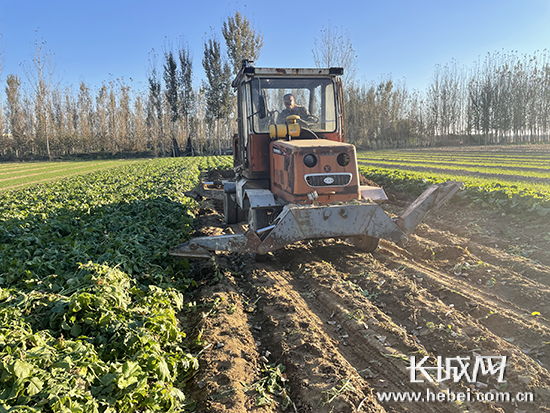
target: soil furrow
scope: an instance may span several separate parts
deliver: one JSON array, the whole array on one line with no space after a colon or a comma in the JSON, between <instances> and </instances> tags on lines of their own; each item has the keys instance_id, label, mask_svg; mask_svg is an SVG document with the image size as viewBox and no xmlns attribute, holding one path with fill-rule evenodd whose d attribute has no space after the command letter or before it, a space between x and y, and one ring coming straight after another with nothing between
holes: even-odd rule
<instances>
[{"instance_id":1,"label":"soil furrow","mask_svg":"<svg viewBox=\"0 0 550 413\"><path fill-rule=\"evenodd\" d=\"M449 307L436 297L431 296L429 292L420 293L422 297L409 304L394 299L408 292L400 286L401 291L391 290L384 296L380 294L378 304L386 316L380 317L380 311L373 311L373 307L364 305L366 299L355 289L344 289L341 285L347 286L345 282L336 283L332 282L328 288L331 292L330 299L324 299L322 307L334 313L357 314L368 314L367 325L374 324L370 329L375 339L384 339L384 345L390 345L398 354L409 356L418 353L436 356L467 356L475 353L494 356L505 355L514 360L510 371L510 383L517 389L522 388L528 390L517 377L525 377L531 374L548 379L548 373L515 347L484 328L474 319L454 311L449 311ZM488 405L476 405L474 411L497 411L500 407L508 411L514 411L512 406L490 404ZM394 283L389 276L392 271L386 271L374 280L374 285L380 285L382 280L387 281L384 285L390 288ZM414 307L422 308L415 321L411 323L411 316L401 310ZM386 382L405 384L410 377L406 374L399 378L391 376ZM317 269L315 280L330 278L330 272ZM479 385L490 388L495 385L483 378ZM417 409L430 411L430 405L421 402ZM387 375L387 371L391 368L382 362L380 371ZM462 386L450 388L453 392L469 391ZM362 359L351 352L348 359L356 362ZM445 411L446 406L439 405L434 407L436 412ZM334 254L335 260L328 263L336 264L343 254ZM333 310L335 304L349 309L345 311ZM398 274L397 281L402 282L407 279ZM342 354L346 353L350 347L341 347ZM411 391L409 387L404 387L399 391ZM362 369L362 365L354 364L355 368ZM392 404L383 404L388 410ZM317 297L322 296L317 287ZM411 345L414 339L419 345ZM347 330L344 335L352 336ZM411 403L407 403L407 408L411 408ZM378 375L378 369L371 367L375 371ZM419 331L419 336L412 336ZM326 254L318 254L326 258ZM359 280L358 285L364 285ZM417 330L418 326L424 330ZM394 390L391 385L389 391Z\"/></svg>"},{"instance_id":2,"label":"soil furrow","mask_svg":"<svg viewBox=\"0 0 550 413\"><path fill-rule=\"evenodd\" d=\"M256 292L261 298L258 302L258 308L255 335L260 344L260 352L268 352L272 360L285 365L290 388L290 395L299 412L309 412L354 411L361 402L369 412L383 412L371 392L368 384L339 352L338 342L325 333L322 320L311 310L299 291L294 288L291 276L277 265L265 264L261 270L255 270L244 284Z\"/></svg>"}]
</instances>

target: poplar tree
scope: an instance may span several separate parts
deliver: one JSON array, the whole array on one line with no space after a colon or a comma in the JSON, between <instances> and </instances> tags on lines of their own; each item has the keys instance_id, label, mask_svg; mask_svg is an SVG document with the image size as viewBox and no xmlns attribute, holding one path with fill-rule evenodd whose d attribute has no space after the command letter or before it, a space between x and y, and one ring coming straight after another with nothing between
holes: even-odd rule
<instances>
[{"instance_id":1,"label":"poplar tree","mask_svg":"<svg viewBox=\"0 0 550 413\"><path fill-rule=\"evenodd\" d=\"M36 126L35 134L37 141L41 145L45 145L47 156L51 159L50 141L50 137L48 133L48 118L51 92L54 69L53 56L50 50L45 50L46 41L38 37L38 33L36 30L35 39L35 53L33 59L33 68L26 65L24 67L25 72L34 92L35 106Z\"/></svg>"},{"instance_id":2,"label":"poplar tree","mask_svg":"<svg viewBox=\"0 0 550 413\"><path fill-rule=\"evenodd\" d=\"M25 135L25 122L21 98L21 79L17 76L12 74L7 76L7 85L5 90L7 98L7 109L6 117L9 131L10 129L13 140L13 149L17 158L24 153L26 149L27 138Z\"/></svg>"},{"instance_id":3,"label":"poplar tree","mask_svg":"<svg viewBox=\"0 0 550 413\"><path fill-rule=\"evenodd\" d=\"M187 139L188 147L190 146L191 120L195 115L196 110L195 109L196 100L192 85L193 77L193 68L191 55L188 47L183 47L179 50L180 72L179 70L180 106L181 113L185 123L185 138Z\"/></svg>"},{"instance_id":4,"label":"poplar tree","mask_svg":"<svg viewBox=\"0 0 550 413\"><path fill-rule=\"evenodd\" d=\"M204 43L204 54L202 63L207 77L207 84L205 85L206 93L206 119L209 124L215 126L216 133L218 144L218 150L221 154L220 120L228 117L230 112L231 100L231 87L230 76L231 70L227 61L224 62L221 55L220 44L216 39L211 38Z\"/></svg>"},{"instance_id":5,"label":"poplar tree","mask_svg":"<svg viewBox=\"0 0 550 413\"><path fill-rule=\"evenodd\" d=\"M242 65L242 61L246 59L251 61L255 61L259 58L261 50L263 46L263 35L252 27L247 17L242 15L237 10L233 17L229 16L222 26L222 33L226 43L229 60L234 74L238 73Z\"/></svg>"},{"instance_id":6,"label":"poplar tree","mask_svg":"<svg viewBox=\"0 0 550 413\"><path fill-rule=\"evenodd\" d=\"M144 106L142 97L143 96L139 95L135 98L134 102L133 119L132 123L133 127L133 134L134 150L141 151L147 150L146 127L147 112Z\"/></svg>"},{"instance_id":7,"label":"poplar tree","mask_svg":"<svg viewBox=\"0 0 550 413\"><path fill-rule=\"evenodd\" d=\"M162 156L165 157L165 149L162 124L163 112L161 85L156 68L153 66L148 76L149 90L148 113L148 125L153 141L155 152L160 148Z\"/></svg>"},{"instance_id":8,"label":"poplar tree","mask_svg":"<svg viewBox=\"0 0 550 413\"><path fill-rule=\"evenodd\" d=\"M130 126L130 87L126 85L121 81L119 87L119 101L117 113L117 121L118 125L117 136L118 147L122 150L127 151L133 150L133 143L131 139Z\"/></svg>"},{"instance_id":9,"label":"poplar tree","mask_svg":"<svg viewBox=\"0 0 550 413\"><path fill-rule=\"evenodd\" d=\"M179 156L180 153L176 135L177 135L177 124L180 118L179 89L179 79L177 67L177 63L172 51L165 52L164 71L163 76L165 84L165 97L168 104L168 108L170 115L170 137L172 141L172 156Z\"/></svg>"},{"instance_id":10,"label":"poplar tree","mask_svg":"<svg viewBox=\"0 0 550 413\"><path fill-rule=\"evenodd\" d=\"M357 67L357 56L352 44L349 32L343 28L335 27L330 23L322 28L320 39L314 39L314 47L312 50L314 62L317 67L340 67L344 68L343 80L344 84L351 82L354 78Z\"/></svg>"},{"instance_id":11,"label":"poplar tree","mask_svg":"<svg viewBox=\"0 0 550 413\"><path fill-rule=\"evenodd\" d=\"M95 142L99 151L108 151L108 116L107 101L108 97L107 94L108 90L105 84L102 84L101 88L98 91L96 98L96 107L95 114L96 112Z\"/></svg>"},{"instance_id":12,"label":"poplar tree","mask_svg":"<svg viewBox=\"0 0 550 413\"><path fill-rule=\"evenodd\" d=\"M8 144L6 140L6 136L4 134L4 117L2 101L0 99L0 137L1 147L3 151L7 148ZM4 54L2 33L0 31L0 79L2 78L2 74L4 65ZM0 26L1 28L1 23Z\"/></svg>"},{"instance_id":13,"label":"poplar tree","mask_svg":"<svg viewBox=\"0 0 550 413\"><path fill-rule=\"evenodd\" d=\"M93 121L94 117L93 108L93 102L90 93L90 88L86 85L84 81L80 81L77 104L79 116L79 121L78 132L85 152L90 151L93 146L94 146L92 141L93 137Z\"/></svg>"}]
</instances>

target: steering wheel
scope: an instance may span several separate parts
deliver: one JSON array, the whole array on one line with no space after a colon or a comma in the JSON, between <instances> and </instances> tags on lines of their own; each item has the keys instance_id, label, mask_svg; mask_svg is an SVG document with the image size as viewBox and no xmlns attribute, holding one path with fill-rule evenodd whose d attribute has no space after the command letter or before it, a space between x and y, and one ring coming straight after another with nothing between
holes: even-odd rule
<instances>
[{"instance_id":1,"label":"steering wheel","mask_svg":"<svg viewBox=\"0 0 550 413\"><path fill-rule=\"evenodd\" d=\"M300 118L295 120L297 121L297 122L300 126L300 127L309 129L309 125L307 121Z\"/></svg>"},{"instance_id":2,"label":"steering wheel","mask_svg":"<svg viewBox=\"0 0 550 413\"><path fill-rule=\"evenodd\" d=\"M316 116L311 114L307 117L307 121L310 123L319 123L319 118Z\"/></svg>"}]
</instances>

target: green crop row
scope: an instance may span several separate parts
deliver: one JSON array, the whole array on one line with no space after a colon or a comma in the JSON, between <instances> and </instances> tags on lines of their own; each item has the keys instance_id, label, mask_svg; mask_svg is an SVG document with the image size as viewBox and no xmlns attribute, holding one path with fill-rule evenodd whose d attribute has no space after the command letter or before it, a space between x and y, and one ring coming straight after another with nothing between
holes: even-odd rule
<instances>
[{"instance_id":1,"label":"green crop row","mask_svg":"<svg viewBox=\"0 0 550 413\"><path fill-rule=\"evenodd\" d=\"M107 169L120 166L131 163L140 162L135 160L117 160L113 161L91 161L69 162L55 162L11 164L0 164L0 190L20 188L38 183L46 182L64 178L70 176L79 175Z\"/></svg>"},{"instance_id":2,"label":"green crop row","mask_svg":"<svg viewBox=\"0 0 550 413\"><path fill-rule=\"evenodd\" d=\"M486 152L474 153L466 151L454 150L447 150L429 152L424 150L390 151L368 151L358 152L358 158L362 160L390 162L397 163L404 162L435 163L443 163L451 165L490 166L495 166L503 168L509 167L536 168L544 169L550 167L550 152L543 152L539 153L535 152L528 153L514 152Z\"/></svg>"},{"instance_id":3,"label":"green crop row","mask_svg":"<svg viewBox=\"0 0 550 413\"><path fill-rule=\"evenodd\" d=\"M231 169L233 165L233 158L230 156L213 156L209 157L201 157L199 163L199 168L202 170L209 170L218 169L220 170Z\"/></svg>"},{"instance_id":4,"label":"green crop row","mask_svg":"<svg viewBox=\"0 0 550 413\"><path fill-rule=\"evenodd\" d=\"M427 170L434 169L444 169L450 173L463 171L479 173L483 173L503 175L520 178L529 178L546 179L550 182L550 173L547 168L538 168L535 170L523 169L519 167L510 168L502 165L488 167L483 164L478 164L474 165L470 164L449 162L439 162L415 160L400 160L390 161L369 159L365 163L382 168L390 168L396 166L405 169L409 167L414 168L423 168ZM359 158L359 163L363 162Z\"/></svg>"},{"instance_id":5,"label":"green crop row","mask_svg":"<svg viewBox=\"0 0 550 413\"><path fill-rule=\"evenodd\" d=\"M550 166L550 161L535 160L531 159L527 160L501 159L492 158L490 159L478 159L467 157L454 157L450 158L440 157L428 157L416 156L407 157L367 156L362 155L357 159L360 161L365 161L378 163L383 162L398 164L406 163L422 165L427 164L437 166L441 165L456 166L473 166L491 169L497 168L506 169L533 169L543 171L547 171Z\"/></svg>"},{"instance_id":6,"label":"green crop row","mask_svg":"<svg viewBox=\"0 0 550 413\"><path fill-rule=\"evenodd\" d=\"M171 247L189 239L196 203L182 194L197 184L201 169L226 168L231 164L229 157L166 159L138 162L125 166L14 191L5 191L0 201L0 411L47 412L97 412L180 411L185 403L182 385L198 368L197 356L186 346L185 335L176 319L176 312L184 306L183 292L193 281L188 279L186 262L176 261L167 253Z\"/></svg>"},{"instance_id":7,"label":"green crop row","mask_svg":"<svg viewBox=\"0 0 550 413\"><path fill-rule=\"evenodd\" d=\"M141 160L116 160L112 161L87 161L65 162L57 162L9 163L0 164L0 190L7 190L27 187L39 183L43 183L77 175L90 173L137 162L148 162ZM198 165L201 170L219 169L226 169L232 167L232 158L228 156L214 156L210 157L200 157L196 158Z\"/></svg>"},{"instance_id":8,"label":"green crop row","mask_svg":"<svg viewBox=\"0 0 550 413\"><path fill-rule=\"evenodd\" d=\"M360 170L363 175L387 189L410 192L417 195L421 193L431 185L449 180L457 180L463 182L463 188L453 199L457 201L465 201L480 205L485 208L500 209L519 214L532 213L545 217L550 215L550 192L538 190L514 184L510 184L488 179L481 179L447 174L434 176L421 173L394 169L384 169L360 166Z\"/></svg>"},{"instance_id":9,"label":"green crop row","mask_svg":"<svg viewBox=\"0 0 550 413\"><path fill-rule=\"evenodd\" d=\"M107 160L85 161L60 161L44 162L0 163L0 177L4 177L10 174L31 172L29 173L57 170L99 166L100 167L107 165L112 166L122 166L126 164L135 162L140 160L132 159L130 160Z\"/></svg>"}]
</instances>

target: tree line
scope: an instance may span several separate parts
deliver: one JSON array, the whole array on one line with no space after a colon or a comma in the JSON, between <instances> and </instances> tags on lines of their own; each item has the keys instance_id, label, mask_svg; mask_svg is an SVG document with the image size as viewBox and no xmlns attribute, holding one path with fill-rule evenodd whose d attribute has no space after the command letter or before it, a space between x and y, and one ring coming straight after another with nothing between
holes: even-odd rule
<instances>
[{"instance_id":1,"label":"tree line","mask_svg":"<svg viewBox=\"0 0 550 413\"><path fill-rule=\"evenodd\" d=\"M153 50L150 54L146 90L138 90L123 79L105 82L96 91L81 80L77 91L72 86L62 87L53 82L53 71L52 53L45 48L45 42L36 35L33 62L24 68L27 82L13 73L6 76L5 101L0 103L0 157L4 159L46 158L87 153L104 153L113 155L122 152L141 152L158 156L179 156L183 154L221 154L232 146L232 136L236 131L236 100L231 87L232 78L238 71L243 59L256 60L263 45L263 36L254 29L246 17L237 12L223 23L222 30L225 49L213 32L204 42L202 64L206 77L197 88L193 86L194 72L191 50L183 42L178 45L167 44L160 55ZM0 76L3 61L0 51Z\"/></svg>"},{"instance_id":2,"label":"tree line","mask_svg":"<svg viewBox=\"0 0 550 413\"><path fill-rule=\"evenodd\" d=\"M147 153L156 156L180 156L186 154L218 154L231 148L231 137L236 131L236 99L230 83L244 59L258 61L263 44L263 38L246 17L237 12L222 24L223 45L213 32L203 43L202 62L205 78L198 87L194 86L194 70L191 49L184 43L164 46L162 53L150 52L146 90L140 90L122 79L105 82L95 91L82 80L76 89L54 84L52 55L36 34L33 63L24 67L26 83L16 74L8 74L5 81L5 99L0 104L0 155L3 159L48 158L86 153ZM546 49L531 56L508 52L490 53L470 67L461 67L455 62L436 67L429 86L424 92L408 90L404 83L388 78L366 83L355 80L356 56L347 32L329 25L321 30L321 38L314 41L313 56L316 67L344 66L344 88L346 140L363 149L397 148L459 144L535 143L550 141L550 65ZM3 61L0 53L0 76Z\"/></svg>"},{"instance_id":3,"label":"tree line","mask_svg":"<svg viewBox=\"0 0 550 413\"><path fill-rule=\"evenodd\" d=\"M513 52L489 53L470 67L461 67L454 61L444 66L436 66L430 84L425 92L409 91L404 85L389 78L376 83L364 84L352 81L346 89L346 115L349 140L362 147L371 149L466 144L475 145L523 143L550 143L550 62L547 50L530 55L519 55Z\"/></svg>"}]
</instances>

